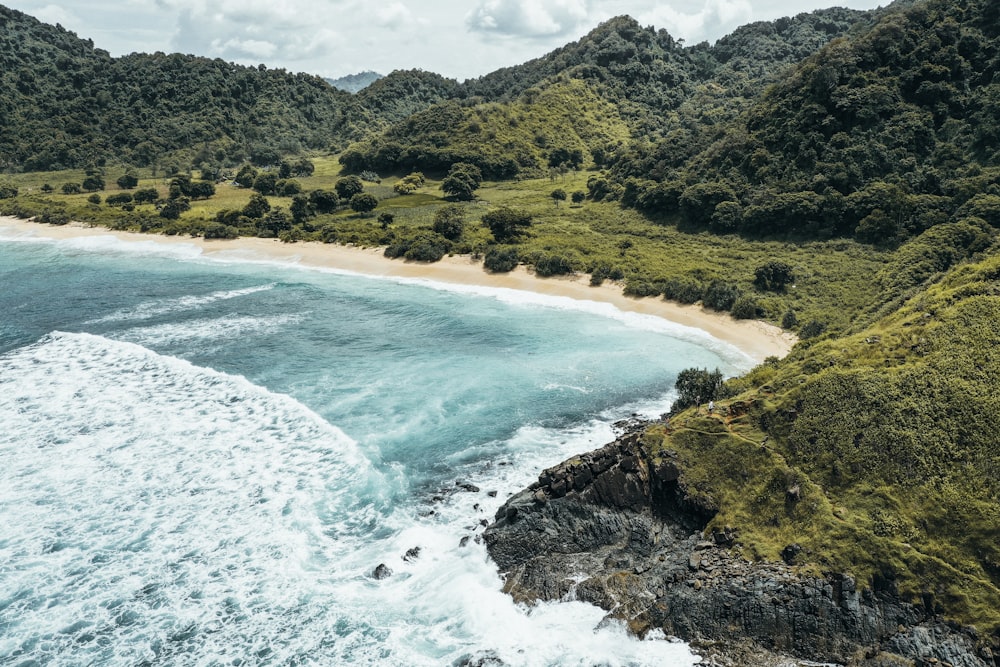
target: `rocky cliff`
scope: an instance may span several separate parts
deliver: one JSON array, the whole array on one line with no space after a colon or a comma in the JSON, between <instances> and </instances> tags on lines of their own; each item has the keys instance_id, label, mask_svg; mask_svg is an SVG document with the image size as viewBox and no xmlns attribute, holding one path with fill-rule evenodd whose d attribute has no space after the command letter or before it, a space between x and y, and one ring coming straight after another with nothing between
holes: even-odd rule
<instances>
[{"instance_id":1,"label":"rocky cliff","mask_svg":"<svg viewBox=\"0 0 1000 667\"><path fill-rule=\"evenodd\" d=\"M687 500L679 482L683 471L670 456L654 461L642 444L640 433L631 433L602 448L546 470L532 486L511 498L497 513L496 520L484 533L488 549L505 577L505 591L521 602L575 598L597 604L641 636L654 628L699 644L745 645L747 641L766 650L826 662L868 666L950 664L956 667L987 667L1000 665L989 646L980 641L974 630L946 623L927 607L900 601L891 579L857 582L847 575L808 576L796 570L794 546L786 550L784 563L749 562L730 549L740 539L736 528L703 535L714 509Z\"/></svg>"}]
</instances>

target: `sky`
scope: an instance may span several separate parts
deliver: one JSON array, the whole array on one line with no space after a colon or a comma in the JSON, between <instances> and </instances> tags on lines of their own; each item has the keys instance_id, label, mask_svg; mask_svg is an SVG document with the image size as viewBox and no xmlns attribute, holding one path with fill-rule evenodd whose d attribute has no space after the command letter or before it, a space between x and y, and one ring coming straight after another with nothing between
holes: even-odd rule
<instances>
[{"instance_id":1,"label":"sky","mask_svg":"<svg viewBox=\"0 0 1000 667\"><path fill-rule=\"evenodd\" d=\"M381 0L372 3L361 0L0 0L2 4L53 24L58 23L116 56L137 52L178 52L222 59L248 65L265 64L269 67L334 77L370 70L386 74L395 69L423 69L461 80L525 62L578 39L606 19L623 14L631 15L644 25L653 25L690 44L715 40L742 25L832 6L868 9L887 4L887 0Z\"/></svg>"}]
</instances>

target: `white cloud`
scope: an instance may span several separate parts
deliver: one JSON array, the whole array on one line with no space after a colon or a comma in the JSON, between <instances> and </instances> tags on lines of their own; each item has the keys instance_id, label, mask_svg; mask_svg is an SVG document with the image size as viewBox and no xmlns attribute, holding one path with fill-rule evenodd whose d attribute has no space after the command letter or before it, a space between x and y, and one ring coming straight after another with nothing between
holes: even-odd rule
<instances>
[{"instance_id":1,"label":"white cloud","mask_svg":"<svg viewBox=\"0 0 1000 667\"><path fill-rule=\"evenodd\" d=\"M269 41L248 39L248 40L230 39L224 43L220 44L218 40L213 40L212 45L213 50L220 53L237 53L247 57L258 58L270 58L277 52L278 47Z\"/></svg>"},{"instance_id":2,"label":"white cloud","mask_svg":"<svg viewBox=\"0 0 1000 667\"><path fill-rule=\"evenodd\" d=\"M680 3L662 4L640 14L639 19L645 23L649 23L664 28L674 36L685 38L690 44L706 39L715 39L754 19L754 8L749 0L704 0L701 8L693 12L677 9L673 6Z\"/></svg>"},{"instance_id":3,"label":"white cloud","mask_svg":"<svg viewBox=\"0 0 1000 667\"><path fill-rule=\"evenodd\" d=\"M380 9L377 13L377 22L379 26L395 29L408 24L412 21L413 17L412 13L407 6L400 2L395 2Z\"/></svg>"},{"instance_id":4,"label":"white cloud","mask_svg":"<svg viewBox=\"0 0 1000 667\"><path fill-rule=\"evenodd\" d=\"M478 4L466 17L466 24L471 30L508 36L533 37L550 37L567 34L589 20L591 0L480 0Z\"/></svg>"},{"instance_id":5,"label":"white cloud","mask_svg":"<svg viewBox=\"0 0 1000 667\"><path fill-rule=\"evenodd\" d=\"M59 5L50 4L33 11L32 15L39 20L45 23L52 24L59 24L65 27L75 25L80 19L72 12Z\"/></svg>"}]
</instances>

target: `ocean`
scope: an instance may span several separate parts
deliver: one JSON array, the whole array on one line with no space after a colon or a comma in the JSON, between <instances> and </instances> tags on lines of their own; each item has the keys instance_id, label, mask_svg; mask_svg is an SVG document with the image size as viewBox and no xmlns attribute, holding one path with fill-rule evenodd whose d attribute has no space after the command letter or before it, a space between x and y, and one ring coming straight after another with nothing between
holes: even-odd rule
<instances>
[{"instance_id":1,"label":"ocean","mask_svg":"<svg viewBox=\"0 0 1000 667\"><path fill-rule=\"evenodd\" d=\"M592 303L514 291L362 276L230 254L206 256L195 245L121 241L107 235L55 241L0 227L0 665L450 665L493 658L511 666L692 665L697 660L685 644L656 636L640 642L596 608L573 600L522 608L501 592L502 581L478 537L504 499L533 481L542 469L614 439L613 422L636 413L654 418L668 408L677 371L694 365L738 373L752 364L741 352L694 329ZM372 577L379 563L393 571L385 580Z\"/></svg>"}]
</instances>

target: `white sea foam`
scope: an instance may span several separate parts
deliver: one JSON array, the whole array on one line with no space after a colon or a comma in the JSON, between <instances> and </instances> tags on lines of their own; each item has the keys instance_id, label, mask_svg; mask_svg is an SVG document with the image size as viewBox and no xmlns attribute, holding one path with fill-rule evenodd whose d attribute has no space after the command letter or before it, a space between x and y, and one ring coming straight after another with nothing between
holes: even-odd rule
<instances>
[{"instance_id":1,"label":"white sea foam","mask_svg":"<svg viewBox=\"0 0 1000 667\"><path fill-rule=\"evenodd\" d=\"M122 309L89 321L85 324L95 324L126 321L141 321L175 313L199 309L216 302L225 301L262 292L270 291L276 287L278 283L269 283L261 285L238 289L217 291L202 295L188 295L176 298L154 300L142 303L130 308Z\"/></svg>"},{"instance_id":2,"label":"white sea foam","mask_svg":"<svg viewBox=\"0 0 1000 667\"><path fill-rule=\"evenodd\" d=\"M695 660L684 645L632 639L618 625L602 623L603 611L578 602L519 607L500 591L500 581L481 544L459 545L461 537L481 534L480 518L492 517L507 491L521 488L543 467L607 441L614 435L604 419L565 429L524 426L510 439L481 445L493 456L457 455L445 462L484 491L451 495L439 504L413 503L397 465L377 471L352 440L301 404L246 381L125 343L91 335L58 333L0 358L0 521L6 526L0 539L0 662L132 664L145 660L171 665L250 664L446 665L466 655L495 655L510 665L691 665ZM390 579L376 582L369 574L380 561L396 571ZM402 554L418 545L421 556L407 563ZM516 465L483 465L500 457Z\"/></svg>"},{"instance_id":3,"label":"white sea foam","mask_svg":"<svg viewBox=\"0 0 1000 667\"><path fill-rule=\"evenodd\" d=\"M112 334L112 338L136 343L145 346L188 343L204 341L218 341L222 344L227 344L244 337L277 331L289 325L299 323L305 317L305 313L268 316L235 316L190 320L182 322L131 328L119 333Z\"/></svg>"},{"instance_id":4,"label":"white sea foam","mask_svg":"<svg viewBox=\"0 0 1000 667\"><path fill-rule=\"evenodd\" d=\"M709 349L738 369L748 369L756 365L752 358L734 345L718 339L703 330L673 322L657 316L623 311L609 303L543 294L524 290L444 282L430 279L392 276L376 276L343 269L302 265L297 257L285 259L262 258L255 254L237 250L218 252L206 257L199 248L192 244L168 244L155 241L125 241L109 235L90 236L55 241L23 234L3 238L5 239L40 241L53 243L79 251L145 255L228 264L250 264L271 266L390 282L467 295L489 298L514 306L537 307L588 313L615 320L631 328L659 333Z\"/></svg>"},{"instance_id":5,"label":"white sea foam","mask_svg":"<svg viewBox=\"0 0 1000 667\"><path fill-rule=\"evenodd\" d=\"M196 259L202 256L202 250L194 244L184 243L164 243L153 239L146 241L124 240L109 234L97 233L89 235L63 239L49 238L31 231L27 232L4 227L0 223L0 239L4 242L15 242L50 245L71 251L100 254L123 254L152 257L159 257L182 260Z\"/></svg>"}]
</instances>

